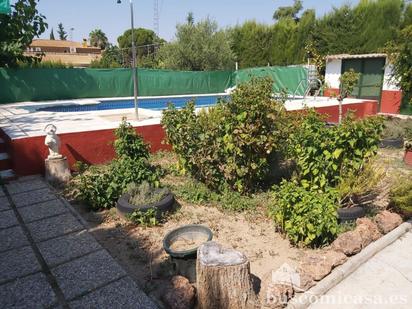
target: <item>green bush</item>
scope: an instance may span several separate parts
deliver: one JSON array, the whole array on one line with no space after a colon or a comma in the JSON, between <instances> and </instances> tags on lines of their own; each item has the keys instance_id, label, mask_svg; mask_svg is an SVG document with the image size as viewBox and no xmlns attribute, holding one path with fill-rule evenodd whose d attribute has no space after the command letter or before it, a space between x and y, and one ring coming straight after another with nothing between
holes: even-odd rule
<instances>
[{"instance_id":1,"label":"green bush","mask_svg":"<svg viewBox=\"0 0 412 309\"><path fill-rule=\"evenodd\" d=\"M166 188L156 188L146 181L143 181L139 186L135 183L131 183L127 186L126 191L130 196L129 203L136 206L154 204L159 202L167 196L171 192Z\"/></svg>"},{"instance_id":2,"label":"green bush","mask_svg":"<svg viewBox=\"0 0 412 309\"><path fill-rule=\"evenodd\" d=\"M380 192L378 185L386 175L385 169L374 160L372 160L365 163L363 167L360 171L351 171L347 174L341 176L341 180L336 187L339 195L339 204L341 207L364 206L373 202L376 197Z\"/></svg>"},{"instance_id":3,"label":"green bush","mask_svg":"<svg viewBox=\"0 0 412 309\"><path fill-rule=\"evenodd\" d=\"M127 219L131 221L132 223L145 227L152 227L156 226L160 224L160 222L157 217L156 211L153 207L145 212L139 211L135 211L128 215L127 214Z\"/></svg>"},{"instance_id":4,"label":"green bush","mask_svg":"<svg viewBox=\"0 0 412 309\"><path fill-rule=\"evenodd\" d=\"M210 202L216 200L214 196L216 194L213 192L202 183L195 180L190 180L185 182L184 184L180 185L173 186L173 190L176 195L180 198L189 203L198 204L205 204Z\"/></svg>"},{"instance_id":5,"label":"green bush","mask_svg":"<svg viewBox=\"0 0 412 309\"><path fill-rule=\"evenodd\" d=\"M391 206L394 210L402 215L406 218L412 217L412 175L407 175L409 176L400 177L396 183L393 186L390 191L390 202Z\"/></svg>"},{"instance_id":6,"label":"green bush","mask_svg":"<svg viewBox=\"0 0 412 309\"><path fill-rule=\"evenodd\" d=\"M380 139L380 135L383 129L383 117L369 117L359 120L355 120L352 114L347 115L340 126L328 127L323 118L314 111L310 110L299 128L290 137L290 142L289 155L295 160L297 167L297 173L302 185L306 188L310 187L313 189L325 188L327 186L336 186L341 179L341 175L347 174L360 171L367 160L373 157L377 152Z\"/></svg>"},{"instance_id":7,"label":"green bush","mask_svg":"<svg viewBox=\"0 0 412 309\"><path fill-rule=\"evenodd\" d=\"M145 144L142 138L138 137L137 133L131 124L127 122L124 117L120 125L115 131L115 137L114 146L117 157L127 157L131 159L140 160L149 158L149 152L148 145Z\"/></svg>"},{"instance_id":8,"label":"green bush","mask_svg":"<svg viewBox=\"0 0 412 309\"><path fill-rule=\"evenodd\" d=\"M78 176L79 197L94 210L113 207L117 200L125 190L128 184L133 183L139 184L146 181L155 186L159 186L159 173L155 167L149 164L147 159L149 155L148 148L144 143L141 137L137 135L133 128L124 119L119 128L115 131L116 139L114 145L116 152L116 158L104 169L98 169L92 166Z\"/></svg>"},{"instance_id":9,"label":"green bush","mask_svg":"<svg viewBox=\"0 0 412 309\"><path fill-rule=\"evenodd\" d=\"M270 171L270 160L278 153L283 152L294 114L287 112L281 103L272 98L272 80L267 78L253 79L249 82L241 85L233 92L230 100L222 101L215 106L196 114L193 102L189 103L184 109L178 110L171 106L163 113L162 123L167 135L167 139L178 156L180 168L185 172L189 172L193 177L203 182L210 188L220 190L226 186L241 193L253 192L265 180Z\"/></svg>"},{"instance_id":10,"label":"green bush","mask_svg":"<svg viewBox=\"0 0 412 309\"><path fill-rule=\"evenodd\" d=\"M339 229L337 217L337 207L338 197L336 192L332 189L327 189L323 191L313 190L300 186L296 181L283 181L276 189L274 195L274 202L269 208L269 214L274 220L281 231L285 232L292 244L316 247L328 244L336 237Z\"/></svg>"}]
</instances>

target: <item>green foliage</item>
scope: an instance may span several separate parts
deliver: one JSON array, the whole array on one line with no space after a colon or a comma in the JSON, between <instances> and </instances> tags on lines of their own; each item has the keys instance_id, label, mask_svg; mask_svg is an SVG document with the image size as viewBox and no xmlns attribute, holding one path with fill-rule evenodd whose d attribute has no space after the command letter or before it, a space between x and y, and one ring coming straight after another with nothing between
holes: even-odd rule
<instances>
[{"instance_id":1,"label":"green foliage","mask_svg":"<svg viewBox=\"0 0 412 309\"><path fill-rule=\"evenodd\" d=\"M22 62L34 62L38 58L28 57L23 55L25 50L36 36L40 36L47 28L47 24L45 21L45 17L38 12L37 7L38 0L17 0L13 6L11 14L0 14L0 67L15 67L19 61Z\"/></svg>"},{"instance_id":2,"label":"green foliage","mask_svg":"<svg viewBox=\"0 0 412 309\"><path fill-rule=\"evenodd\" d=\"M412 103L412 24L403 29L400 33L400 37L397 41L387 48L387 52L388 52L392 61L394 68L394 81L396 81L403 91L403 93L411 105Z\"/></svg>"},{"instance_id":3,"label":"green foliage","mask_svg":"<svg viewBox=\"0 0 412 309\"><path fill-rule=\"evenodd\" d=\"M221 194L215 196L216 199L219 203L221 208L228 211L239 212L253 210L256 208L257 204L255 199L251 197L245 196L239 193L228 188L225 188Z\"/></svg>"},{"instance_id":4,"label":"green foliage","mask_svg":"<svg viewBox=\"0 0 412 309\"><path fill-rule=\"evenodd\" d=\"M115 147L117 158L110 163L105 169L100 169L93 167L90 168L78 176L78 186L80 193L80 197L91 209L95 210L103 208L111 208L127 187L128 184L133 183L139 184L145 181L155 186L159 186L159 173L155 167L151 166L147 160L148 156L148 148L143 142L141 137L136 134L129 124L123 121L119 128L114 132L117 138L115 142Z\"/></svg>"},{"instance_id":5,"label":"green foliage","mask_svg":"<svg viewBox=\"0 0 412 309\"><path fill-rule=\"evenodd\" d=\"M391 207L396 211L403 215L404 217L408 218L412 217L412 176L410 173L409 175L401 177L397 180L393 186L390 191L390 195Z\"/></svg>"},{"instance_id":6,"label":"green foliage","mask_svg":"<svg viewBox=\"0 0 412 309\"><path fill-rule=\"evenodd\" d=\"M210 202L216 200L215 193L208 188L202 183L195 180L189 179L191 180L185 182L184 184L180 185L173 186L173 190L176 195L177 196L187 202L195 204L205 204Z\"/></svg>"},{"instance_id":7,"label":"green foliage","mask_svg":"<svg viewBox=\"0 0 412 309\"><path fill-rule=\"evenodd\" d=\"M64 29L64 27L62 23L60 23L58 24L58 28L57 32L60 40L67 40L67 33Z\"/></svg>"},{"instance_id":8,"label":"green foliage","mask_svg":"<svg viewBox=\"0 0 412 309\"><path fill-rule=\"evenodd\" d=\"M358 84L360 76L360 73L356 73L353 69L348 70L350 71L345 72L341 75L339 79L340 83L340 94L338 99L341 100L351 95L354 89Z\"/></svg>"},{"instance_id":9,"label":"green foliage","mask_svg":"<svg viewBox=\"0 0 412 309\"><path fill-rule=\"evenodd\" d=\"M332 241L336 236L338 232L337 210L337 194L334 190L330 189L323 191L312 190L308 188L304 188L294 181L289 182L283 181L279 187L275 188L274 199L274 203L269 208L269 214L274 220L281 231L286 233L290 241L294 244L315 247L326 245Z\"/></svg>"},{"instance_id":10,"label":"green foliage","mask_svg":"<svg viewBox=\"0 0 412 309\"><path fill-rule=\"evenodd\" d=\"M105 33L100 29L96 29L92 31L91 31L89 35L89 39L90 43L91 46L98 47L103 50L105 50L109 45L108 39Z\"/></svg>"},{"instance_id":11,"label":"green foliage","mask_svg":"<svg viewBox=\"0 0 412 309\"><path fill-rule=\"evenodd\" d=\"M158 60L160 68L197 71L206 70L211 70L234 69L234 57L230 47L228 33L222 30L218 30L218 26L216 22L208 18L197 23L177 24L176 40L161 47L158 52Z\"/></svg>"},{"instance_id":12,"label":"green foliage","mask_svg":"<svg viewBox=\"0 0 412 309\"><path fill-rule=\"evenodd\" d=\"M145 227L153 227L159 225L160 223L156 216L156 212L154 208L151 208L144 212L136 210L134 212L127 216L127 219L134 223L135 224Z\"/></svg>"},{"instance_id":13,"label":"green foliage","mask_svg":"<svg viewBox=\"0 0 412 309\"><path fill-rule=\"evenodd\" d=\"M119 127L115 131L115 138L114 146L116 153L118 157L127 157L134 160L145 159L149 159L149 152L148 145L144 143L143 139L138 136L135 130L131 124L127 122L124 117Z\"/></svg>"},{"instance_id":14,"label":"green foliage","mask_svg":"<svg viewBox=\"0 0 412 309\"><path fill-rule=\"evenodd\" d=\"M69 64L63 63L59 60L60 61L45 61L25 62L17 62L17 67L20 68L60 68L58 69L65 68L73 68L73 66Z\"/></svg>"},{"instance_id":15,"label":"green foliage","mask_svg":"<svg viewBox=\"0 0 412 309\"><path fill-rule=\"evenodd\" d=\"M123 61L123 56L121 50L116 46L108 46L102 53L102 57L98 60L93 60L91 63L90 67L93 68L118 68L122 67Z\"/></svg>"},{"instance_id":16,"label":"green foliage","mask_svg":"<svg viewBox=\"0 0 412 309\"><path fill-rule=\"evenodd\" d=\"M407 140L409 139L412 140L412 121L409 119L402 119L395 117L387 117L384 123L385 127L382 134L382 138L403 138Z\"/></svg>"},{"instance_id":17,"label":"green foliage","mask_svg":"<svg viewBox=\"0 0 412 309\"><path fill-rule=\"evenodd\" d=\"M52 27L50 34L50 40L55 40L54 31Z\"/></svg>"},{"instance_id":18,"label":"green foliage","mask_svg":"<svg viewBox=\"0 0 412 309\"><path fill-rule=\"evenodd\" d=\"M249 82L241 85L234 91L230 100L220 103L213 107L195 114L193 102L188 104L184 109L178 110L171 106L163 113L162 123L168 139L178 157L180 167L184 172L188 172L195 178L203 182L210 188L220 190L226 186L243 193L255 190L270 173L270 160L278 153L283 151L293 115L287 113L282 104L271 98L273 80L265 79L253 79Z\"/></svg>"},{"instance_id":19,"label":"green foliage","mask_svg":"<svg viewBox=\"0 0 412 309\"><path fill-rule=\"evenodd\" d=\"M383 129L383 117L370 117L359 120L355 120L353 115L348 114L341 125L329 128L318 113L310 109L299 129L292 133L290 137L290 155L295 161L297 165L297 171L299 179L304 188L321 189L327 186L336 186L341 179L341 175L347 174L351 172L355 173L361 170L365 162L376 154L381 133Z\"/></svg>"},{"instance_id":20,"label":"green foliage","mask_svg":"<svg viewBox=\"0 0 412 309\"><path fill-rule=\"evenodd\" d=\"M360 206L358 205L365 206L371 202L379 193L378 185L386 175L385 169L374 160L370 160L364 164L361 170L351 170L347 173L341 176L341 179L336 188L339 195L339 203L341 207Z\"/></svg>"},{"instance_id":21,"label":"green foliage","mask_svg":"<svg viewBox=\"0 0 412 309\"><path fill-rule=\"evenodd\" d=\"M274 12L273 17L274 20L278 20L286 18L297 19L297 15L302 9L303 8L301 0L294 0L294 2L293 6L288 6L280 7Z\"/></svg>"},{"instance_id":22,"label":"green foliage","mask_svg":"<svg viewBox=\"0 0 412 309\"><path fill-rule=\"evenodd\" d=\"M170 192L168 188L157 188L152 185L148 181L144 181L139 185L135 183L131 183L127 186L126 191L130 196L129 201L130 204L137 206L154 204L159 202L167 196Z\"/></svg>"}]
</instances>

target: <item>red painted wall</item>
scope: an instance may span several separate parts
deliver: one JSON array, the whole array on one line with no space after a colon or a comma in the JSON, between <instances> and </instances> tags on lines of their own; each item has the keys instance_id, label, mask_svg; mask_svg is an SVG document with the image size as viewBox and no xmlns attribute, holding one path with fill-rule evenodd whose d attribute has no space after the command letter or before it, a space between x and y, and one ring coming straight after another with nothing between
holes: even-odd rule
<instances>
[{"instance_id":1,"label":"red painted wall","mask_svg":"<svg viewBox=\"0 0 412 309\"><path fill-rule=\"evenodd\" d=\"M359 104L344 104L342 107L342 112L344 116L349 111L354 111L356 118L363 118L367 116L376 115L378 107L377 101L364 101L364 103ZM322 107L316 109L319 113L328 115L326 120L329 122L337 123L339 119L339 105L334 106Z\"/></svg>"},{"instance_id":2,"label":"red painted wall","mask_svg":"<svg viewBox=\"0 0 412 309\"><path fill-rule=\"evenodd\" d=\"M81 161L90 164L99 164L107 162L114 158L114 150L112 144L114 140L113 129L93 131L59 134L61 141L61 153L68 158L70 168L77 161ZM44 173L44 160L48 154L47 148L44 144L44 136L40 136L11 140L7 137L8 151L12 159L12 168L16 174L20 176ZM151 147L151 152L155 152L161 150L170 150L171 147L162 143L165 137L165 133L160 124L137 127L136 130ZM351 104L343 105L343 113L346 114L349 110L353 110L358 118L369 116L377 113L377 101L366 101L362 104ZM318 112L328 115L327 122L338 122L338 106L330 106L328 107L315 108Z\"/></svg>"},{"instance_id":3,"label":"red painted wall","mask_svg":"<svg viewBox=\"0 0 412 309\"><path fill-rule=\"evenodd\" d=\"M59 134L61 141L61 153L68 158L70 168L77 161L81 161L90 164L99 164L107 162L113 159L115 154L112 144L114 140L113 128L108 130L102 130L86 132ZM47 148L44 144L44 136L39 136L12 140L10 142L9 153L12 159L12 167L16 174L20 176L44 173L44 160L48 154ZM171 146L162 144L165 134L160 124L137 127L136 130L150 146L151 151L154 152L161 150L169 150Z\"/></svg>"},{"instance_id":4,"label":"red painted wall","mask_svg":"<svg viewBox=\"0 0 412 309\"><path fill-rule=\"evenodd\" d=\"M402 100L402 91L398 90L384 90L382 91L381 102L381 108L380 112L384 113L399 114Z\"/></svg>"}]
</instances>

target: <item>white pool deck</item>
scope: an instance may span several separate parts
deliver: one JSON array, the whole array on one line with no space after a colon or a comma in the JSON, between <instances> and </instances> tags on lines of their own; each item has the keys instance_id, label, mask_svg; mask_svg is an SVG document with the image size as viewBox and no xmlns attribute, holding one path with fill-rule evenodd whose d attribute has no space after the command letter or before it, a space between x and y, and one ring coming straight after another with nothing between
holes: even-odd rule
<instances>
[{"instance_id":1,"label":"white pool deck","mask_svg":"<svg viewBox=\"0 0 412 309\"><path fill-rule=\"evenodd\" d=\"M139 120L135 120L134 108L97 111L77 112L55 112L35 111L39 108L49 106L80 104L78 105L91 104L98 104L103 98L87 99L67 100L40 102L25 102L0 105L0 126L5 133L12 139L17 139L45 135L44 129L47 124L53 123L58 129L58 134L113 129L117 127L123 116L126 116L128 121L135 127L140 126L159 124L161 119L162 111L139 108ZM338 105L338 101L334 98L320 97L308 97L304 99L286 101L285 106L287 110L299 110L305 107L326 107ZM365 100L359 99L344 99L343 104L359 104L365 102ZM126 97L120 98L104 98L104 100L118 100L133 99L133 97ZM201 96L203 95L187 95L179 97L186 97ZM214 95L225 95L225 93L218 94L206 94L207 96ZM142 99L149 97L138 97Z\"/></svg>"}]
</instances>

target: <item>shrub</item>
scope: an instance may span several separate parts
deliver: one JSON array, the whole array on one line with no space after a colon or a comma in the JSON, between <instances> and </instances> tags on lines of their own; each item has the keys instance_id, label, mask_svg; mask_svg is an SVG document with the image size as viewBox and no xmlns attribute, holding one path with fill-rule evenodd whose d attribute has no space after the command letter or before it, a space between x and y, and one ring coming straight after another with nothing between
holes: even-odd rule
<instances>
[{"instance_id":1,"label":"shrub","mask_svg":"<svg viewBox=\"0 0 412 309\"><path fill-rule=\"evenodd\" d=\"M294 115L290 113L288 114L282 104L272 98L272 80L264 78L262 79L253 79L249 82L241 85L233 92L230 100L220 102L215 106L196 114L193 102L189 103L184 109L178 110L171 106L163 113L162 123L167 135L167 140L171 144L179 159L179 164L182 169L211 188L221 190L226 186L239 192L246 193L255 190L264 180L270 171L270 160L277 153L283 153L285 143Z\"/></svg>"},{"instance_id":2,"label":"shrub","mask_svg":"<svg viewBox=\"0 0 412 309\"><path fill-rule=\"evenodd\" d=\"M124 117L119 127L115 131L115 137L114 146L116 154L118 158L125 157L137 160L148 159L149 157L149 151L148 146L144 143L143 139L138 136L135 130L131 124L127 122Z\"/></svg>"},{"instance_id":3,"label":"shrub","mask_svg":"<svg viewBox=\"0 0 412 309\"><path fill-rule=\"evenodd\" d=\"M390 202L391 206L394 210L402 215L407 218L412 217L412 175L407 175L409 176L400 177L396 183L393 186L390 191Z\"/></svg>"},{"instance_id":4,"label":"shrub","mask_svg":"<svg viewBox=\"0 0 412 309\"><path fill-rule=\"evenodd\" d=\"M288 182L284 180L276 189L274 195L274 202L269 208L269 214L274 220L280 230L286 234L291 242L296 245L302 245L315 247L325 245L331 242L336 236L339 230L337 216L337 194L334 190L329 188L322 191L308 189L301 186L295 181Z\"/></svg>"},{"instance_id":5,"label":"shrub","mask_svg":"<svg viewBox=\"0 0 412 309\"><path fill-rule=\"evenodd\" d=\"M166 188L156 188L146 181L145 181L138 185L135 183L131 183L127 186L126 191L130 196L129 203L136 206L143 205L147 205L154 204L159 202L167 196L171 192Z\"/></svg>"},{"instance_id":6,"label":"shrub","mask_svg":"<svg viewBox=\"0 0 412 309\"><path fill-rule=\"evenodd\" d=\"M341 176L341 180L337 186L337 190L339 194L339 203L341 207L348 207L360 205L364 206L373 202L379 193L378 184L385 178L386 173L383 167L373 160L366 162L361 171L349 171L349 173Z\"/></svg>"},{"instance_id":7,"label":"shrub","mask_svg":"<svg viewBox=\"0 0 412 309\"><path fill-rule=\"evenodd\" d=\"M173 188L175 194L180 198L187 202L195 204L203 204L208 203L217 199L213 196L217 195L213 192L202 183L195 180L190 180L185 182L183 185L175 186Z\"/></svg>"},{"instance_id":8,"label":"shrub","mask_svg":"<svg viewBox=\"0 0 412 309\"><path fill-rule=\"evenodd\" d=\"M289 155L295 160L297 167L297 173L302 185L306 188L319 189L328 186L336 186L341 179L341 175L359 172L367 160L373 157L377 152L381 134L383 127L383 118L379 117L370 117L359 120L355 120L352 114L347 115L341 125L330 127L323 121L322 117L314 111L309 110L299 129L294 132L290 137L290 142Z\"/></svg>"},{"instance_id":9,"label":"shrub","mask_svg":"<svg viewBox=\"0 0 412 309\"><path fill-rule=\"evenodd\" d=\"M144 143L141 137L137 135L133 128L124 119L120 126L115 132L117 138L114 144L116 152L116 158L104 169L98 169L91 166L86 172L79 174L79 186L80 198L94 210L113 207L115 203L124 191L129 183L134 183L139 184L146 181L155 186L159 186L159 173L156 168L149 164L147 159L149 155L148 148Z\"/></svg>"},{"instance_id":10,"label":"shrub","mask_svg":"<svg viewBox=\"0 0 412 309\"><path fill-rule=\"evenodd\" d=\"M153 209L150 209L145 212L139 211L135 211L127 216L127 219L134 223L135 224L140 225L146 227L151 227L156 226L160 224L160 222L157 218L155 209L151 208Z\"/></svg>"}]
</instances>

